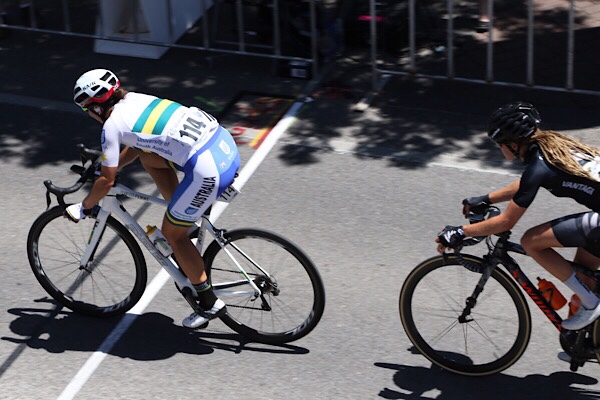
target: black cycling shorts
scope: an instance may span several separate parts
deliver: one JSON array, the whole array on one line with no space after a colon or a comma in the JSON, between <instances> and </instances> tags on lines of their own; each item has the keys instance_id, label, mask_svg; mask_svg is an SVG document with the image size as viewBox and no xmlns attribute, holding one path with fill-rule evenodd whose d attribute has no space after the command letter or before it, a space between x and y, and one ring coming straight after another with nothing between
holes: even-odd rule
<instances>
[{"instance_id":1,"label":"black cycling shorts","mask_svg":"<svg viewBox=\"0 0 600 400\"><path fill-rule=\"evenodd\" d=\"M583 248L595 256L600 258L600 214L596 212L585 212L583 213L575 214L556 219L551 222L553 232L558 241L565 247L579 247Z\"/></svg>"}]
</instances>

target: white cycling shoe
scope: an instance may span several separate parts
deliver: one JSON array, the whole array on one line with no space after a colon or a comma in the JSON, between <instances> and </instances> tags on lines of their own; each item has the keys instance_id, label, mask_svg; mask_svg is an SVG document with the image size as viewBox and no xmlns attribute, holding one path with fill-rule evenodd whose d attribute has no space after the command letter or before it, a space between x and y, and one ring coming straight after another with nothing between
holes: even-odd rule
<instances>
[{"instance_id":1,"label":"white cycling shoe","mask_svg":"<svg viewBox=\"0 0 600 400\"><path fill-rule=\"evenodd\" d=\"M598 304L595 308L589 309L586 308L582 305L579 309L574 315L567 319L562 322L562 328L569 330L577 330L583 328L588 325L595 321L600 315L600 300Z\"/></svg>"},{"instance_id":2,"label":"white cycling shoe","mask_svg":"<svg viewBox=\"0 0 600 400\"><path fill-rule=\"evenodd\" d=\"M204 327L210 320L215 318L221 315L226 311L226 307L225 303L221 299L217 299L210 310L208 310L203 313L204 315L193 313L182 321L183 326L194 329Z\"/></svg>"},{"instance_id":3,"label":"white cycling shoe","mask_svg":"<svg viewBox=\"0 0 600 400\"><path fill-rule=\"evenodd\" d=\"M570 355L569 355L565 352L560 352L557 354L557 358L562 361L569 363L570 363L572 359Z\"/></svg>"}]
</instances>

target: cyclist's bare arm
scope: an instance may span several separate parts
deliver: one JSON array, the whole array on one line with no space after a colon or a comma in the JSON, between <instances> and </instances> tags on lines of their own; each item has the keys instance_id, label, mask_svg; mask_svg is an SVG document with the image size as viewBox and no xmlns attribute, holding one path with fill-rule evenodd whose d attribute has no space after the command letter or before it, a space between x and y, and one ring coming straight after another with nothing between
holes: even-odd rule
<instances>
[{"instance_id":1,"label":"cyclist's bare arm","mask_svg":"<svg viewBox=\"0 0 600 400\"><path fill-rule=\"evenodd\" d=\"M489 195L491 203L498 203L508 201L512 199L517 192L520 186L520 179L511 184L497 191L491 192Z\"/></svg>"},{"instance_id":2,"label":"cyclist's bare arm","mask_svg":"<svg viewBox=\"0 0 600 400\"><path fill-rule=\"evenodd\" d=\"M102 166L100 176L96 180L90 192L83 201L82 204L84 209L90 209L100 201L109 191L114 184L118 169L118 167L112 167Z\"/></svg>"},{"instance_id":3,"label":"cyclist's bare arm","mask_svg":"<svg viewBox=\"0 0 600 400\"><path fill-rule=\"evenodd\" d=\"M515 202L511 200L506 210L501 214L483 221L479 223L467 225L463 227L465 235L470 237L477 236L486 236L507 231L513 228L525 212L528 209L518 206ZM511 185L504 189L509 189L512 185Z\"/></svg>"},{"instance_id":4,"label":"cyclist's bare arm","mask_svg":"<svg viewBox=\"0 0 600 400\"><path fill-rule=\"evenodd\" d=\"M121 152L119 155L119 159L118 168L120 170L134 161L139 157L139 151L129 146L126 146Z\"/></svg>"}]
</instances>

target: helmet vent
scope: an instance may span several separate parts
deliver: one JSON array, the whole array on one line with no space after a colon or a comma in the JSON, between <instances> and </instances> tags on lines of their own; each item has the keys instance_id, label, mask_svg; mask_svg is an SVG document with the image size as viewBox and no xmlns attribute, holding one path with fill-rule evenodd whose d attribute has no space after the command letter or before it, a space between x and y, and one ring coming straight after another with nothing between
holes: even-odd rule
<instances>
[{"instance_id":1,"label":"helmet vent","mask_svg":"<svg viewBox=\"0 0 600 400\"><path fill-rule=\"evenodd\" d=\"M103 88L97 92L94 97L100 98L104 96L108 91L106 88Z\"/></svg>"},{"instance_id":2,"label":"helmet vent","mask_svg":"<svg viewBox=\"0 0 600 400\"><path fill-rule=\"evenodd\" d=\"M74 92L73 94L75 102L81 107L85 107L91 102L104 103L110 100L111 97L118 88L120 83L115 74L108 70L104 69L94 69L85 73L79 78L74 86Z\"/></svg>"},{"instance_id":3,"label":"helmet vent","mask_svg":"<svg viewBox=\"0 0 600 400\"><path fill-rule=\"evenodd\" d=\"M88 96L88 95L84 93L80 94L75 100L76 103L80 104L89 97Z\"/></svg>"}]
</instances>

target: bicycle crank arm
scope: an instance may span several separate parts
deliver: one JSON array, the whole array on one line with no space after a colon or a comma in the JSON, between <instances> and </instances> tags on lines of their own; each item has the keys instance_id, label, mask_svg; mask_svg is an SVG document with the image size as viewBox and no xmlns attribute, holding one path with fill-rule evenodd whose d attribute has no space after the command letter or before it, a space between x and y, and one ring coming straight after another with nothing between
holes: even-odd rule
<instances>
[{"instance_id":1,"label":"bicycle crank arm","mask_svg":"<svg viewBox=\"0 0 600 400\"><path fill-rule=\"evenodd\" d=\"M203 314L203 309L202 311L200 307L190 288L189 287L185 287L179 291L194 311L198 314Z\"/></svg>"}]
</instances>

